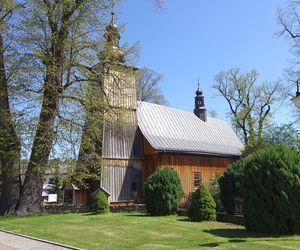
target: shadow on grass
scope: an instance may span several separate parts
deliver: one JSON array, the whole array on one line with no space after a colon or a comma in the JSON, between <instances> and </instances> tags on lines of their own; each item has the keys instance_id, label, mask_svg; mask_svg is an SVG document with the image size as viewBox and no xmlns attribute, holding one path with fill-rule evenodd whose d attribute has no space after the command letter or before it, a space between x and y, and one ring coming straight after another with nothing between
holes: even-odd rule
<instances>
[{"instance_id":1,"label":"shadow on grass","mask_svg":"<svg viewBox=\"0 0 300 250\"><path fill-rule=\"evenodd\" d=\"M192 221L187 217L185 218L181 218L176 221L190 222Z\"/></svg>"},{"instance_id":2,"label":"shadow on grass","mask_svg":"<svg viewBox=\"0 0 300 250\"><path fill-rule=\"evenodd\" d=\"M281 242L285 241L292 242L290 241L299 242L299 239L285 238L282 237L282 236L266 234L262 234L246 231L248 230L242 229L213 229L211 230L204 230L204 232L212 234L215 236L222 237L227 239L227 241L214 242L202 244L199 244L200 247L210 248L214 248L223 245L234 243L241 243L241 244L245 243L266 242Z\"/></svg>"},{"instance_id":3,"label":"shadow on grass","mask_svg":"<svg viewBox=\"0 0 300 250\"><path fill-rule=\"evenodd\" d=\"M278 242L278 243L286 241L289 242L299 242L299 239L283 238L281 236L271 235L265 235L248 232L245 229L243 233L243 229L216 229L212 230L205 230L204 232L212 233L214 235L220 236L228 239L227 241L213 242L203 244L199 244L200 247L211 248L219 247L221 245L225 245L233 243L238 243L245 244L243 243L268 242ZM237 237L237 239L233 239L231 238ZM271 237L267 239L266 238L266 237ZM243 238L241 239L238 238Z\"/></svg>"},{"instance_id":4,"label":"shadow on grass","mask_svg":"<svg viewBox=\"0 0 300 250\"><path fill-rule=\"evenodd\" d=\"M224 229L216 229L204 230L204 232L212 234L216 236L232 239L237 238L259 238L274 237L278 237L278 236L266 234L261 234L248 231L245 229L241 228L235 229L226 228Z\"/></svg>"},{"instance_id":5,"label":"shadow on grass","mask_svg":"<svg viewBox=\"0 0 300 250\"><path fill-rule=\"evenodd\" d=\"M200 244L199 246L203 247L212 248L217 247L221 244L223 243L214 242L212 243Z\"/></svg>"},{"instance_id":6,"label":"shadow on grass","mask_svg":"<svg viewBox=\"0 0 300 250\"><path fill-rule=\"evenodd\" d=\"M247 241L248 240L235 239L233 240L229 240L226 242L227 241L221 242L216 242L201 244L199 244L200 247L211 248L220 247L218 246L223 245L231 243L246 243Z\"/></svg>"},{"instance_id":7,"label":"shadow on grass","mask_svg":"<svg viewBox=\"0 0 300 250\"><path fill-rule=\"evenodd\" d=\"M224 228L226 229L216 229L204 230L204 232L209 233L216 236L225 238L229 239L229 242L238 242L242 240L240 239L251 239L270 238L274 238L275 241L279 239L281 240L279 241L288 241L292 240L293 241L294 239L289 238L296 235L279 235L267 234L252 232L242 228L236 229ZM271 239L267 240L268 239L262 239L265 241L271 241ZM299 238L294 240L299 241Z\"/></svg>"},{"instance_id":8,"label":"shadow on grass","mask_svg":"<svg viewBox=\"0 0 300 250\"><path fill-rule=\"evenodd\" d=\"M124 216L135 217L159 217L157 216L153 216L149 214L145 213L141 213L133 212L131 213L130 211L129 213Z\"/></svg>"},{"instance_id":9,"label":"shadow on grass","mask_svg":"<svg viewBox=\"0 0 300 250\"><path fill-rule=\"evenodd\" d=\"M110 213L98 213L92 212L88 212L81 215L86 216L91 216L102 215L106 215Z\"/></svg>"}]
</instances>

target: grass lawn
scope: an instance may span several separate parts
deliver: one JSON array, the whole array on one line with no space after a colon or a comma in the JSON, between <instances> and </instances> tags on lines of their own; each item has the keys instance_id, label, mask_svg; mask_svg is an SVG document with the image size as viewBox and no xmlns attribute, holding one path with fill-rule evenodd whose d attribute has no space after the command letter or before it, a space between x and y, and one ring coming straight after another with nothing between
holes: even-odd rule
<instances>
[{"instance_id":1,"label":"grass lawn","mask_svg":"<svg viewBox=\"0 0 300 250\"><path fill-rule=\"evenodd\" d=\"M196 223L190 222L184 217L173 216L159 217L152 217L136 213L125 213L113 214L111 213L106 215L74 214L34 216L14 218L15 217L0 218L0 228L24 234L71 245L85 249L260 249L300 249L300 236L276 237L259 235L247 232L243 227L230 224L215 222L208 222Z\"/></svg>"}]
</instances>

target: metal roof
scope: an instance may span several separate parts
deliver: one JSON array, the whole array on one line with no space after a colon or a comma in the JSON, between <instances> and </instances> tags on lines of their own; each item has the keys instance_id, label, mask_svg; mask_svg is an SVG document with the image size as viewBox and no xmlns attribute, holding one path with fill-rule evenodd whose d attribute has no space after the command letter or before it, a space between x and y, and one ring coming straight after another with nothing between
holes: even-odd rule
<instances>
[{"instance_id":1,"label":"metal roof","mask_svg":"<svg viewBox=\"0 0 300 250\"><path fill-rule=\"evenodd\" d=\"M226 121L214 118L208 118L206 123L197 117L194 113L156 104L144 102L138 102L137 115L138 125L143 135L155 150L160 151L166 151L182 153L205 154L240 156L243 145L242 143L233 130Z\"/></svg>"}]
</instances>

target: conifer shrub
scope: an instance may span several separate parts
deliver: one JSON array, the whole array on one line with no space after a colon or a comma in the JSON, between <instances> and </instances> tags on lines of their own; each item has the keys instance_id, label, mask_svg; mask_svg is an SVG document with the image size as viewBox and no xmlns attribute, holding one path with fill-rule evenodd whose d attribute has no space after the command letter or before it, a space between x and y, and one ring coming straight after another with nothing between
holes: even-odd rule
<instances>
[{"instance_id":1,"label":"conifer shrub","mask_svg":"<svg viewBox=\"0 0 300 250\"><path fill-rule=\"evenodd\" d=\"M220 179L222 175L220 174L216 174L214 178L210 181L208 186L208 190L212 196L216 204L216 212L221 213L225 212L224 211L224 207L221 202L220 197L220 190L219 179Z\"/></svg>"},{"instance_id":2,"label":"conifer shrub","mask_svg":"<svg viewBox=\"0 0 300 250\"><path fill-rule=\"evenodd\" d=\"M191 220L192 221L212 221L216 220L216 204L213 198L209 192L205 187L204 185L200 185L200 186L192 195L191 203L189 208L188 211L188 216Z\"/></svg>"},{"instance_id":3,"label":"conifer shrub","mask_svg":"<svg viewBox=\"0 0 300 250\"><path fill-rule=\"evenodd\" d=\"M279 234L289 234L300 233L300 152L282 145L280 146L270 146L260 150L249 158L244 169L243 187L242 189L244 201L245 227L249 230L262 233Z\"/></svg>"},{"instance_id":4,"label":"conifer shrub","mask_svg":"<svg viewBox=\"0 0 300 250\"><path fill-rule=\"evenodd\" d=\"M241 185L244 172L244 170L246 158L237 161L232 164L227 168L226 169L223 175L218 180L220 188L220 198L221 202L224 207L226 214L234 214L235 204L235 198L237 197L241 197Z\"/></svg>"},{"instance_id":5,"label":"conifer shrub","mask_svg":"<svg viewBox=\"0 0 300 250\"><path fill-rule=\"evenodd\" d=\"M108 200L106 196L103 192L100 191L96 193L95 197L94 197L92 202L91 209L92 212L97 214L106 213L109 211L109 207Z\"/></svg>"},{"instance_id":6,"label":"conifer shrub","mask_svg":"<svg viewBox=\"0 0 300 250\"><path fill-rule=\"evenodd\" d=\"M169 168L162 168L164 169L159 169L154 172L147 180L145 184L145 200L147 212L153 215L167 215L173 213L177 208L183 195L183 189L178 175L173 169Z\"/></svg>"}]
</instances>

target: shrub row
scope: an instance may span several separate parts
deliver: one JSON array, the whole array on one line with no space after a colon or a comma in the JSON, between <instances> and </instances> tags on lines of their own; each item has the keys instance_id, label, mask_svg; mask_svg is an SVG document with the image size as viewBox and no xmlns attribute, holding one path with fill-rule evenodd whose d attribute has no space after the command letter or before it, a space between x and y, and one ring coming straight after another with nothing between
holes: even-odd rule
<instances>
[{"instance_id":1,"label":"shrub row","mask_svg":"<svg viewBox=\"0 0 300 250\"><path fill-rule=\"evenodd\" d=\"M181 183L178 174L170 168L164 168L156 171L148 178L145 184L145 200L147 212L153 215L166 215L174 213L177 209L181 199L183 195L183 191ZM191 204L189 208L188 213L189 218L193 221L214 220L216 219L216 213L215 211L216 205L211 195L204 186L201 185L192 195Z\"/></svg>"}]
</instances>

